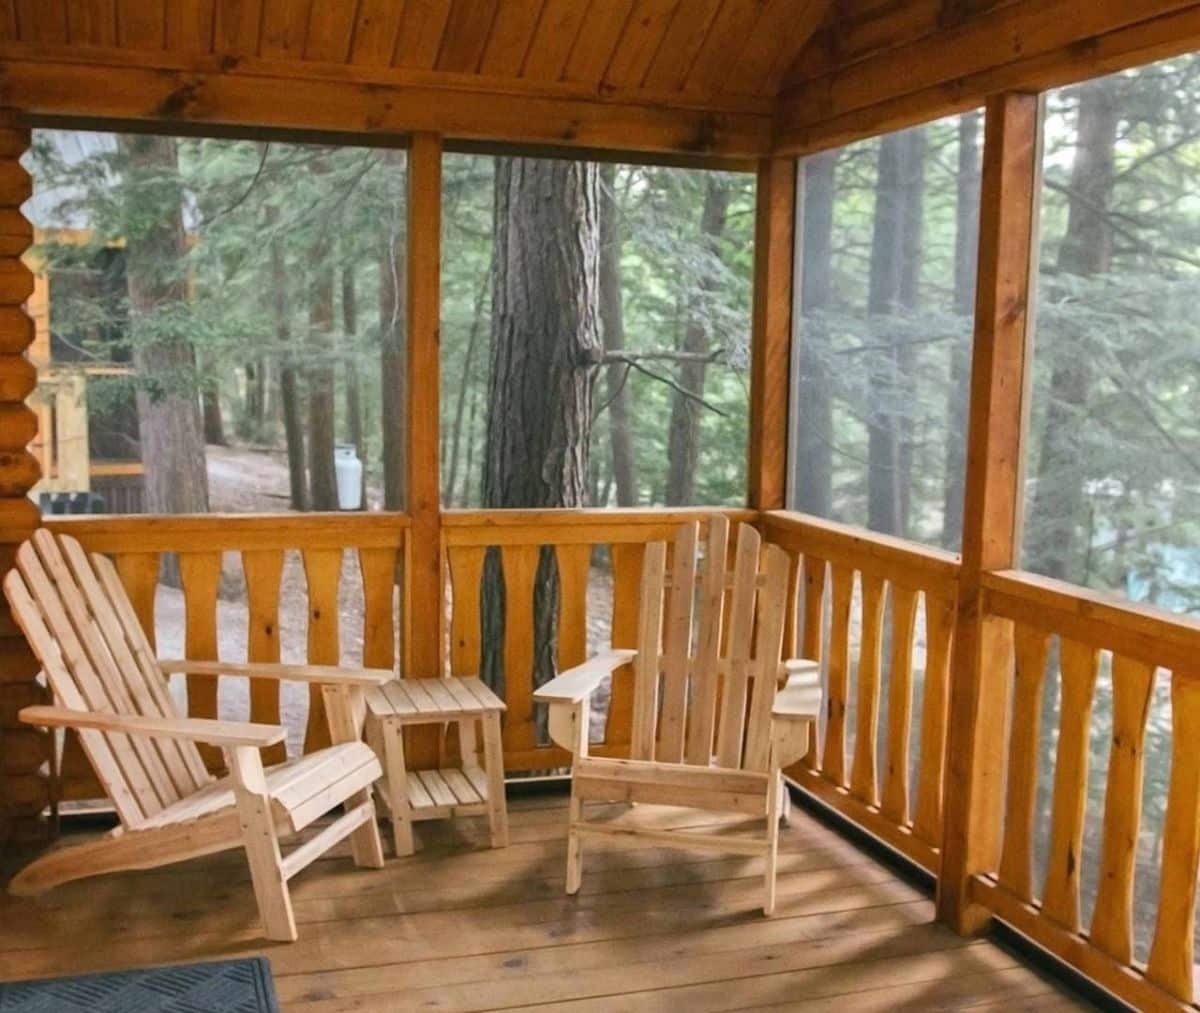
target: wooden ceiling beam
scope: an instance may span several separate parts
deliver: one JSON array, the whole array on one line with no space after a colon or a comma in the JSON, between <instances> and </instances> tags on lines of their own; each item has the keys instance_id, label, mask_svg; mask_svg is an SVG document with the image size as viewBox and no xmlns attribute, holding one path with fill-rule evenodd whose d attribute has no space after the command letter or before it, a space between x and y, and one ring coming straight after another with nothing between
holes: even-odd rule
<instances>
[{"instance_id":1,"label":"wooden ceiling beam","mask_svg":"<svg viewBox=\"0 0 1200 1013\"><path fill-rule=\"evenodd\" d=\"M905 47L893 49L807 83L781 97L778 104L775 154L796 154L823 149L982 105L988 96L1009 90L1057 87L1143 63L1180 54L1200 47L1200 4L1194 0L1118 0L1081 4L1074 0L1020 0Z\"/></svg>"},{"instance_id":2,"label":"wooden ceiling beam","mask_svg":"<svg viewBox=\"0 0 1200 1013\"><path fill-rule=\"evenodd\" d=\"M22 59L20 45L0 47L0 103L35 116L254 129L258 128L354 134L402 135L416 131L438 132L451 139L733 158L759 157L770 149L772 117L769 103L738 103L739 108L715 110L669 98L651 99L639 94L588 97L568 85L534 87L514 78L503 83L474 76L389 71L387 82L340 67L340 75L302 77L295 63L268 73L264 61L239 61L237 71L222 70L219 58L196 59L186 66L158 67L147 62L164 54L135 54L148 59L136 66L125 52L125 62L83 62L77 59Z\"/></svg>"}]
</instances>

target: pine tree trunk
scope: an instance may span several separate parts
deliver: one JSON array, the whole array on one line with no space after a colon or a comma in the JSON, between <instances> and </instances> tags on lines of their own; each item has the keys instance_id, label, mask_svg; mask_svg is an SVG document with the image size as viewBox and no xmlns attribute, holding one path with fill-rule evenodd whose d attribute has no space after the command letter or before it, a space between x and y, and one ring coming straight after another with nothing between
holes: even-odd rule
<instances>
[{"instance_id":1,"label":"pine tree trunk","mask_svg":"<svg viewBox=\"0 0 1200 1013\"><path fill-rule=\"evenodd\" d=\"M589 474L588 460L595 380L603 354L597 311L599 272L599 193L597 168L589 163L539 159L497 158L495 180L494 233L496 270L493 292L492 341L483 476L483 505L487 508L577 507L586 505ZM553 550L544 550L539 563L534 604L534 672L506 674L501 667L505 609L503 581L497 553L488 553L483 593L483 677L501 690L505 678L529 679L539 686L554 675L558 578Z\"/></svg>"},{"instance_id":2,"label":"pine tree trunk","mask_svg":"<svg viewBox=\"0 0 1200 1013\"><path fill-rule=\"evenodd\" d=\"M461 378L457 385L454 419L450 436L443 501L447 506L464 505L468 502L466 489L470 483L470 443L473 431L474 415L472 411L466 432L468 447L467 473L464 479L464 493L456 502L455 495L458 478L464 432L464 421L468 397L473 396L474 377L484 314L485 301L489 290L493 284L494 259L491 259L482 284L476 295L463 363Z\"/></svg>"},{"instance_id":3,"label":"pine tree trunk","mask_svg":"<svg viewBox=\"0 0 1200 1013\"><path fill-rule=\"evenodd\" d=\"M793 501L797 509L821 517L833 517L833 416L832 383L829 371L829 328L821 315L828 309L832 295L832 237L837 157L836 152L825 152L806 158L803 164L804 176L801 305L803 324L799 340L798 364L799 380L796 472L793 478Z\"/></svg>"},{"instance_id":4,"label":"pine tree trunk","mask_svg":"<svg viewBox=\"0 0 1200 1013\"><path fill-rule=\"evenodd\" d=\"M406 235L398 207L381 244L379 265L381 414L384 509L392 511L403 510L406 504L406 434L405 406L407 397L406 353ZM402 178L405 171L402 153L388 149L382 157L390 170ZM399 185L397 192L402 194L404 187Z\"/></svg>"},{"instance_id":5,"label":"pine tree trunk","mask_svg":"<svg viewBox=\"0 0 1200 1013\"><path fill-rule=\"evenodd\" d=\"M182 211L183 200L175 138L146 135L119 135L119 147L135 188L153 202L153 208L141 207L135 219L139 227L128 230L126 272L134 340L133 360L139 381L136 400L147 512L176 514L208 511L208 485L194 346L187 340L159 333L160 315L187 301L186 285L182 267L187 253ZM138 177L145 177L153 186L137 186Z\"/></svg>"},{"instance_id":6,"label":"pine tree trunk","mask_svg":"<svg viewBox=\"0 0 1200 1013\"><path fill-rule=\"evenodd\" d=\"M700 225L700 240L707 256L713 258L697 280L689 309L682 350L689 358L680 362L676 380L683 390L703 397L708 363L702 358L710 352L708 313L712 293L721 285L715 264L720 255L720 244L725 230L730 194L728 183L720 174L708 173ZM677 390L673 396L668 435L668 479L665 499L667 505L691 505L696 501L695 482L699 455L700 405Z\"/></svg>"},{"instance_id":7,"label":"pine tree trunk","mask_svg":"<svg viewBox=\"0 0 1200 1013\"><path fill-rule=\"evenodd\" d=\"M616 166L607 162L600 169L600 239L599 292L603 343L607 354L621 353L625 342L621 264L622 236L616 190ZM605 369L605 380L612 469L617 507L631 507L637 503L635 455L630 417L628 378L629 366L613 361Z\"/></svg>"},{"instance_id":8,"label":"pine tree trunk","mask_svg":"<svg viewBox=\"0 0 1200 1013\"><path fill-rule=\"evenodd\" d=\"M345 375L345 404L346 426L349 442L354 446L356 454L363 465L360 495L361 508L366 509L367 462L368 458L364 430L360 379L357 352L358 315L357 310L357 287L353 264L346 262L342 268L342 310L343 330L349 344L343 360Z\"/></svg>"},{"instance_id":9,"label":"pine tree trunk","mask_svg":"<svg viewBox=\"0 0 1200 1013\"><path fill-rule=\"evenodd\" d=\"M925 174L927 143L925 128L916 127L904 132L904 176L902 184L902 260L899 280L898 305L910 320L918 309L923 248ZM906 537L910 535L911 525L915 428L911 411L897 412L894 427L898 441L896 465L898 533ZM897 392L912 392L917 388L915 346L911 341L905 340L896 345L895 354Z\"/></svg>"},{"instance_id":10,"label":"pine tree trunk","mask_svg":"<svg viewBox=\"0 0 1200 1013\"><path fill-rule=\"evenodd\" d=\"M961 543L963 499L965 480L965 437L967 421L971 349L978 252L981 173L979 135L982 118L978 110L960 116L958 130L954 294L954 312L964 323L962 334L956 336L950 348L950 362L946 404L945 461L942 545L950 549L957 549Z\"/></svg>"},{"instance_id":11,"label":"pine tree trunk","mask_svg":"<svg viewBox=\"0 0 1200 1013\"><path fill-rule=\"evenodd\" d=\"M336 432L335 428L334 325L334 266L332 262L332 243L328 233L322 229L316 237L309 254L309 328L307 346L308 412L308 462L311 508L318 511L333 511L338 507L335 464ZM314 162L312 171L317 176L328 171L322 159Z\"/></svg>"},{"instance_id":12,"label":"pine tree trunk","mask_svg":"<svg viewBox=\"0 0 1200 1013\"><path fill-rule=\"evenodd\" d=\"M1078 442L1081 415L1086 406L1093 376L1088 355L1081 353L1080 342L1063 333L1047 349L1052 366L1032 507L1028 566L1036 572L1061 579L1079 579L1077 569L1082 559L1077 523L1083 504L1085 474L1081 470ZM1100 80L1081 87L1077 127L1077 147L1069 185L1067 227L1056 265L1061 274L1086 277L1106 273L1111 263L1113 234L1108 214L1115 182L1114 153L1119 119L1114 80Z\"/></svg>"},{"instance_id":13,"label":"pine tree trunk","mask_svg":"<svg viewBox=\"0 0 1200 1013\"><path fill-rule=\"evenodd\" d=\"M896 397L896 362L889 347L894 338L894 330L889 320L897 312L903 269L904 220L904 192L907 146L903 131L882 136L879 147L867 310L874 324L866 340L873 350L865 358L869 376L868 433L868 526L872 531L898 535L901 530L901 498L899 488L898 437L893 403Z\"/></svg>"},{"instance_id":14,"label":"pine tree trunk","mask_svg":"<svg viewBox=\"0 0 1200 1013\"><path fill-rule=\"evenodd\" d=\"M202 381L201 394L205 444L223 446L229 445L225 436L222 413L220 406L218 381L212 375L206 375Z\"/></svg>"},{"instance_id":15,"label":"pine tree trunk","mask_svg":"<svg viewBox=\"0 0 1200 1013\"><path fill-rule=\"evenodd\" d=\"M285 432L291 505L293 510L306 511L309 507L306 471L306 458L299 378L292 346L288 281L283 242L279 236L273 236L270 247L271 287L277 342L281 348L279 376L281 408ZM269 205L266 210L267 226L272 230L278 225L279 209Z\"/></svg>"}]
</instances>

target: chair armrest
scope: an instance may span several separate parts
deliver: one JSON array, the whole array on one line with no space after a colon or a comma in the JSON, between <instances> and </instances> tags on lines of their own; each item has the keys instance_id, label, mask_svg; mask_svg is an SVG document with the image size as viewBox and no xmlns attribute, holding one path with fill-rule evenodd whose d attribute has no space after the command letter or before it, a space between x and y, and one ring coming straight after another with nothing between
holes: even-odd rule
<instances>
[{"instance_id":1,"label":"chair armrest","mask_svg":"<svg viewBox=\"0 0 1200 1013\"><path fill-rule=\"evenodd\" d=\"M309 665L289 665L273 663L243 663L216 661L199 661L184 659L173 659L158 662L163 674L181 674L238 676L330 685L357 686L369 687L382 685L396 678L395 673L389 669L346 668L335 666Z\"/></svg>"},{"instance_id":2,"label":"chair armrest","mask_svg":"<svg viewBox=\"0 0 1200 1013\"><path fill-rule=\"evenodd\" d=\"M596 689L604 677L636 657L636 650L616 649L596 656L575 667L564 672L537 690L533 696L536 701L544 703L576 703L590 696Z\"/></svg>"},{"instance_id":3,"label":"chair armrest","mask_svg":"<svg viewBox=\"0 0 1200 1013\"><path fill-rule=\"evenodd\" d=\"M815 720L819 717L823 700L823 694L819 679L819 666L814 662L803 661L805 667L797 666L790 670L786 685L777 692L773 702L772 713L773 720L784 721L804 721ZM794 664L788 661L785 666Z\"/></svg>"},{"instance_id":4,"label":"chair armrest","mask_svg":"<svg viewBox=\"0 0 1200 1013\"><path fill-rule=\"evenodd\" d=\"M165 738L201 742L220 747L267 747L284 741L286 733L282 726L206 719L113 714L105 712L83 711L50 706L28 706L18 712L22 722L47 727L66 727L155 738Z\"/></svg>"},{"instance_id":5,"label":"chair armrest","mask_svg":"<svg viewBox=\"0 0 1200 1013\"><path fill-rule=\"evenodd\" d=\"M795 684L802 678L807 684L818 685L820 680L820 662L805 658L792 658L782 662L780 676L789 685Z\"/></svg>"}]
</instances>

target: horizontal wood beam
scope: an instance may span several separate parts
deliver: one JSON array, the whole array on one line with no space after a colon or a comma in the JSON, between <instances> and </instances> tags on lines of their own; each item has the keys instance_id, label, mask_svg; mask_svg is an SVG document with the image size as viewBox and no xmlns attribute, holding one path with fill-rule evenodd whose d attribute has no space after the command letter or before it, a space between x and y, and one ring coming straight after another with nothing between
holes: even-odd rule
<instances>
[{"instance_id":1,"label":"horizontal wood beam","mask_svg":"<svg viewBox=\"0 0 1200 1013\"><path fill-rule=\"evenodd\" d=\"M678 96L588 92L573 86L521 86L472 76L399 71L371 75L320 65L206 58L183 61L173 54L34 47L11 44L0 47L0 101L30 115L153 125L189 124L202 127L305 131L399 137L415 132L429 132L464 141L491 141L559 147L752 159L769 151L771 141L772 103L768 100L737 100L709 108Z\"/></svg>"},{"instance_id":2,"label":"horizontal wood beam","mask_svg":"<svg viewBox=\"0 0 1200 1013\"><path fill-rule=\"evenodd\" d=\"M1010 90L1046 90L1200 48L1200 4L1193 0L1113 0L1082 5L1075 0L1021 0L903 46L888 50L806 82L781 97L777 110L775 154L804 154L977 107L991 95Z\"/></svg>"}]
</instances>

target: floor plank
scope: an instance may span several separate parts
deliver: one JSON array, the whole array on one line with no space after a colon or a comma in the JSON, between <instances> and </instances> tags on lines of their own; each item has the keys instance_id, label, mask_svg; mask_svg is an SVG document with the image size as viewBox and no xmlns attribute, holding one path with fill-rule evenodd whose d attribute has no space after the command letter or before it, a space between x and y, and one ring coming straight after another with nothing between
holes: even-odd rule
<instances>
[{"instance_id":1,"label":"floor plank","mask_svg":"<svg viewBox=\"0 0 1200 1013\"><path fill-rule=\"evenodd\" d=\"M358 870L341 854L318 861L292 883L300 940L291 945L262 940L243 858L235 852L152 871L111 876L66 886L41 898L0 900L0 980L262 953L270 959L283 1009L308 1013L435 1008L446 1013L515 1009L563 1011L789 1009L880 1009L989 1008L1054 1010L1087 1008L991 942L962 940L934 922L930 899L825 826L798 812L782 835L777 915L761 916L761 860L643 847L630 840L588 841L582 891L573 899L562 894L566 799L542 796L512 801L512 846L492 852L483 819L419 824L417 855L388 861L384 871ZM677 809L597 807L598 811L660 827L692 827L734 836L754 828L754 821Z\"/></svg>"}]
</instances>

